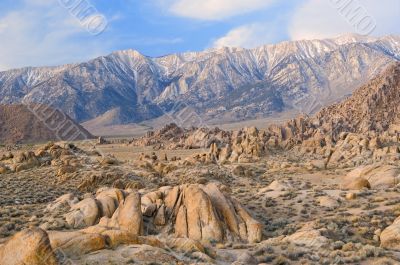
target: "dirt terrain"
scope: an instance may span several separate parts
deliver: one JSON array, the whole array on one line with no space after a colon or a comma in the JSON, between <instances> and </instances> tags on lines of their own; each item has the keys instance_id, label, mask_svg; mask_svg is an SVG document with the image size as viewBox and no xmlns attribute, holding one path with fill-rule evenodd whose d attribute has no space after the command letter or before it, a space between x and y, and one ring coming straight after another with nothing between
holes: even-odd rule
<instances>
[{"instance_id":1,"label":"dirt terrain","mask_svg":"<svg viewBox=\"0 0 400 265\"><path fill-rule=\"evenodd\" d=\"M125 188L127 184L118 181L131 174L126 181L136 188L143 194L166 185L221 183L232 197L236 198L263 227L263 239L260 243L226 242L222 245L207 245L216 252L211 256L198 258L196 252L177 249L173 251L181 260L182 264L196 263L200 261L213 264L230 264L245 257L250 260L243 264L325 264L344 263L361 264L396 264L399 260L396 253L381 247L380 233L391 224L400 215L398 186L383 189L379 188L348 190L343 187L347 176L354 168L332 169L322 169L310 165L310 156L301 156L277 150L267 156L251 163L231 163L227 164L209 163L192 164L188 162L193 155L204 150L191 150L155 151L150 147L136 147L123 144L98 145L93 141L74 143L85 152L77 155L91 164L80 167L74 172L60 174L61 167L55 163L49 166L45 165L19 172L1 175L1 204L0 231L3 242L19 231L32 227L38 226L49 231L67 231L76 230L67 224L64 218L67 210L52 213L45 209L60 196L71 192L81 199L89 196L86 192L94 192L103 185L112 187ZM73 261L77 264L115 264L99 262L99 253L95 251L92 255ZM172 164L176 166L171 172L156 172L158 159L168 165ZM25 146L20 150L12 152L16 154L40 148L42 146ZM108 161L104 164L97 158L114 156L120 162ZM166 153L170 157L176 156L180 160L167 162L162 160ZM92 175L104 176L105 180L100 178L93 181ZM144 165L139 161L144 158L151 164ZM163 264L178 264L178 261L171 261ZM89 256L96 256L95 261L89 261ZM137 258L139 264L152 264L146 261L140 262ZM320 244L326 244L327 249L321 248ZM157 156L157 160L153 162L152 156ZM9 153L3 149L2 154Z\"/></svg>"}]
</instances>

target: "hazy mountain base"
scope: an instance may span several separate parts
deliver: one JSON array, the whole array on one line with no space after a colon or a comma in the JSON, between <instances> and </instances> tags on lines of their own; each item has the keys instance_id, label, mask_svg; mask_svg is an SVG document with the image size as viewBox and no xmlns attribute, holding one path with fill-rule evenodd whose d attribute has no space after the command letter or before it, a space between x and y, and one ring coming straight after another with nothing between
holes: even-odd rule
<instances>
[{"instance_id":1,"label":"hazy mountain base","mask_svg":"<svg viewBox=\"0 0 400 265\"><path fill-rule=\"evenodd\" d=\"M80 124L94 135L107 137L109 138L132 137L137 138L146 134L147 132L162 129L166 124L175 123L181 121L179 124L183 127L191 127L192 125L196 125L190 118L181 120L175 114L174 116L168 115L163 115L161 117L136 124L116 125L110 125L102 120L96 119ZM211 128L217 127L226 130L238 130L245 127L256 127L260 129L265 129L274 124L281 124L300 115L299 111L295 110L289 111L278 113L272 117L250 120L245 120L237 122L230 122L230 120L224 121L219 119L215 121L211 120L207 122L203 121L199 123ZM203 118L201 116L195 115L197 117Z\"/></svg>"}]
</instances>

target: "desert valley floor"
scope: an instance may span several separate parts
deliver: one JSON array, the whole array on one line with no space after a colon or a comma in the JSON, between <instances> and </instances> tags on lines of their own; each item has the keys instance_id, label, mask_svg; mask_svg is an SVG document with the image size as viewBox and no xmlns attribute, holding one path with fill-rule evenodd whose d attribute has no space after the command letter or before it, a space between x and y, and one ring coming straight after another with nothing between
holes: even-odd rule
<instances>
[{"instance_id":1,"label":"desert valley floor","mask_svg":"<svg viewBox=\"0 0 400 265\"><path fill-rule=\"evenodd\" d=\"M196 264L200 263L221 264L318 264L395 264L400 261L398 253L382 248L381 234L400 214L397 180L400 169L395 161L382 161L366 168L356 169L350 166L327 168L323 160L318 160L312 154L272 150L264 157L249 161L229 163L221 163L199 158L198 153L207 153L208 149L153 150L153 146L143 147L125 143L113 143L97 145L95 141L41 146L21 146L19 150L11 150L15 158L22 160L19 164L27 166L30 162L33 168L17 170L13 173L1 175L0 190L0 234L2 243L15 233L31 227L40 227L49 231L50 242L57 241L65 258L71 258L75 264ZM117 238L121 246L104 245L92 238L82 239L71 244L68 232L92 225L98 222L78 224L65 217L78 201L93 197L95 192L105 186L115 189L136 190L143 196L166 186L192 185L196 187L208 185L215 182L222 193L237 199L262 228L262 239L252 242L236 239L225 239L220 242L204 240L185 242L170 239L170 235L161 236L147 226L142 244L128 244ZM3 163L11 163L12 159L7 159L10 152L2 148ZM361 176L369 178L370 183L361 183L356 179ZM89 215L86 205L74 209ZM59 237L54 231L64 231L65 243ZM157 214L152 213L146 218L154 218ZM60 195L72 193L69 198ZM96 193L98 198L101 190Z\"/></svg>"}]
</instances>

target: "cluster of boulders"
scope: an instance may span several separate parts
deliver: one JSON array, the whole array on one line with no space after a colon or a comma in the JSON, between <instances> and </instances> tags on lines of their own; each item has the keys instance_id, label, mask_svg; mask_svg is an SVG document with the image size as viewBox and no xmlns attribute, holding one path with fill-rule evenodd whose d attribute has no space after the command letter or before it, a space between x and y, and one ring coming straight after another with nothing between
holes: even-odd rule
<instances>
[{"instance_id":1,"label":"cluster of boulders","mask_svg":"<svg viewBox=\"0 0 400 265\"><path fill-rule=\"evenodd\" d=\"M4 163L0 167L0 172L5 173L15 172L19 172L43 166L55 166L59 167L57 174L59 176L69 172L72 172L83 164L81 158L77 157L79 154L83 154L84 152L72 144L66 144L63 146L52 143L50 143L34 151L26 151L14 156L13 154L9 154L6 159L3 159Z\"/></svg>"},{"instance_id":2,"label":"cluster of boulders","mask_svg":"<svg viewBox=\"0 0 400 265\"><path fill-rule=\"evenodd\" d=\"M339 163L349 165L347 166L352 166L371 163L377 161L395 161L400 159L400 139L397 135L393 136L388 134L382 135L377 135L372 133L368 135L355 134L349 133L342 133L332 152L329 162L334 166L338 166Z\"/></svg>"},{"instance_id":3,"label":"cluster of boulders","mask_svg":"<svg viewBox=\"0 0 400 265\"><path fill-rule=\"evenodd\" d=\"M148 180L152 180L156 181L164 176L177 169L177 165L181 162L181 159L177 157L172 157L168 158L166 154L158 156L154 153L150 154L152 155L141 154L137 160L133 162L134 169L133 171L135 175L139 176L144 179Z\"/></svg>"},{"instance_id":4,"label":"cluster of boulders","mask_svg":"<svg viewBox=\"0 0 400 265\"><path fill-rule=\"evenodd\" d=\"M67 226L71 231L46 231L38 228L27 230L17 234L7 242L0 246L0 264L29 264L33 265L46 264L57 264L61 253L64 258L76 258L92 252L111 248L115 249L122 245L134 245L143 244L162 249L170 248L186 252L198 252L205 256L207 245L219 242L259 242L262 238L262 225L254 219L250 215L235 199L229 196L227 188L217 183L213 183L206 185L185 185L173 187L163 187L158 190L142 195L134 190L122 190L114 188L103 188L98 190L94 196L86 196L82 201L72 194L66 194L47 206L46 212L67 211L64 215ZM157 239L150 235L159 235Z\"/></svg>"},{"instance_id":5,"label":"cluster of boulders","mask_svg":"<svg viewBox=\"0 0 400 265\"><path fill-rule=\"evenodd\" d=\"M25 170L27 170L33 168L38 167L42 164L39 158L41 158L31 151L27 151L22 153L16 157L14 159L14 163L10 165L10 170L13 172L19 172Z\"/></svg>"},{"instance_id":6,"label":"cluster of boulders","mask_svg":"<svg viewBox=\"0 0 400 265\"><path fill-rule=\"evenodd\" d=\"M159 145L175 143L179 142L185 135L185 133L188 131L178 126L174 123L172 123L165 126L159 130L155 132L153 131L148 131L143 137L136 139L131 140L131 145L136 146L150 146L158 144Z\"/></svg>"},{"instance_id":7,"label":"cluster of boulders","mask_svg":"<svg viewBox=\"0 0 400 265\"><path fill-rule=\"evenodd\" d=\"M227 192L223 192L226 187L213 183L206 185L185 185L173 187L164 187L157 191L147 194L142 197L142 208L144 216L149 218L150 222L149 224L151 229L159 232L169 233L173 230L176 237L180 237L189 238L202 241L212 241L217 242L234 241L257 242L261 240L262 236L262 225L253 219L245 209L241 206L239 202L229 196Z\"/></svg>"},{"instance_id":8,"label":"cluster of boulders","mask_svg":"<svg viewBox=\"0 0 400 265\"><path fill-rule=\"evenodd\" d=\"M174 149L193 149L208 148L215 142L219 144L228 143L231 138L232 132L225 131L218 128L191 128L185 129L178 126L174 123L170 123L156 132L152 131L147 132L143 137L132 140L131 145L136 146L151 146L155 149L173 150Z\"/></svg>"},{"instance_id":9,"label":"cluster of boulders","mask_svg":"<svg viewBox=\"0 0 400 265\"><path fill-rule=\"evenodd\" d=\"M400 135L387 133L381 135L377 135L373 133L366 135L345 132L338 134L337 139L333 139L331 135L326 135L321 131L308 126L307 120L301 117L287 123L285 126L271 126L267 131L260 131L254 127L247 128L231 133L229 138L229 142L214 142L210 144L209 152L194 155L186 160L191 162L214 163L214 162L223 163L228 162L251 163L268 154L268 150L290 150L294 153L299 154L307 154L317 156L322 161L315 167L323 169L328 167L335 168L349 167L372 163L378 161L388 160L395 161L400 159Z\"/></svg>"},{"instance_id":10,"label":"cluster of boulders","mask_svg":"<svg viewBox=\"0 0 400 265\"><path fill-rule=\"evenodd\" d=\"M196 154L186 159L186 161L194 163L198 162L205 163L221 163L221 164L230 162L233 163L237 162L242 163L250 163L258 160L266 154L266 145L267 139L265 133L260 131L254 127L249 127L232 133L229 139L229 142L214 142L211 144L207 153Z\"/></svg>"},{"instance_id":11,"label":"cluster of boulders","mask_svg":"<svg viewBox=\"0 0 400 265\"><path fill-rule=\"evenodd\" d=\"M162 144L159 149L182 149L210 148L208 153L196 154L188 158L188 162L215 163L235 162L244 163L253 162L268 154L268 150L290 150L297 154L306 154L318 157L322 165L316 168L340 168L357 166L385 160L395 161L400 159L400 133L391 126L392 130L381 132L370 131L362 133L356 132L350 132L355 128L350 127L346 130L347 126L329 123L318 115L314 117L300 116L281 125L272 125L262 132L254 127L241 129L237 131L229 132L218 129L183 129L174 124L169 125L155 133L150 133L135 144L145 141L147 145Z\"/></svg>"},{"instance_id":12,"label":"cluster of boulders","mask_svg":"<svg viewBox=\"0 0 400 265\"><path fill-rule=\"evenodd\" d=\"M190 238L195 240L220 242L231 241L237 241L256 242L261 240L262 234L261 224L254 220L244 208L234 199L229 196L221 184L211 183L207 185L185 185L173 187L163 187L156 191L145 194L141 196L132 190L122 190L114 188L106 188L98 190L95 196L86 198L80 201L71 194L64 195L48 206L47 211L51 212L67 205L70 209L65 215L65 220L69 227L74 229L88 227L95 225L112 228L121 227L127 223L131 222L129 230L133 229L141 235L144 227L153 233L170 235L171 233L176 237ZM131 212L124 213L127 206ZM143 225L142 214L146 221Z\"/></svg>"},{"instance_id":13,"label":"cluster of boulders","mask_svg":"<svg viewBox=\"0 0 400 265\"><path fill-rule=\"evenodd\" d=\"M316 134L315 136L303 141L298 145L293 147L292 151L302 154L308 154L320 157L324 162L326 168L340 168L351 167L370 164L375 162L384 161L398 161L400 158L400 138L396 135L392 135L388 133L384 135L377 135L373 133L369 134L364 134L350 133L342 132L335 142L329 135L329 137L322 134Z\"/></svg>"},{"instance_id":14,"label":"cluster of boulders","mask_svg":"<svg viewBox=\"0 0 400 265\"><path fill-rule=\"evenodd\" d=\"M136 213L140 211L140 199L139 195L132 191L126 191L113 188L106 188L98 190L95 196L91 196L79 201L76 197L71 194L64 195L48 206L46 211L51 212L67 205L71 207L65 215L65 220L69 227L74 229L92 226L99 223L101 218L101 223L106 223L108 227L118 226L119 222L125 223L125 220L121 219L120 214L124 216L124 204L129 204L136 199L136 204L139 205L137 209L134 209L134 205L130 205L130 211L136 211ZM141 219L141 214L135 219L130 222L139 222ZM115 213L118 208L118 213Z\"/></svg>"},{"instance_id":15,"label":"cluster of boulders","mask_svg":"<svg viewBox=\"0 0 400 265\"><path fill-rule=\"evenodd\" d=\"M97 150L85 151L69 143L50 143L41 147L34 151L28 151L22 152L17 155L12 155L8 160L4 160L0 165L0 174L19 172L41 167L50 166L54 168L55 176L54 181L59 185L63 185L66 181L74 180L78 189L84 192L87 191L91 192L102 186L114 186L119 188L134 187L136 186L132 183L137 180L136 176L124 174L117 170L109 169L112 167L120 165L120 161L112 156L102 156Z\"/></svg>"},{"instance_id":16,"label":"cluster of boulders","mask_svg":"<svg viewBox=\"0 0 400 265\"><path fill-rule=\"evenodd\" d=\"M211 129L205 128L201 128L193 130L189 133L187 133L187 137L181 139L177 145L179 147L186 149L191 149L208 148L215 143L219 145L223 145L229 143L232 136L232 132L225 131L220 129L216 127L217 128Z\"/></svg>"},{"instance_id":17,"label":"cluster of boulders","mask_svg":"<svg viewBox=\"0 0 400 265\"><path fill-rule=\"evenodd\" d=\"M301 144L305 140L315 135L315 130L316 126L312 124L307 116L302 115L294 119L288 121L284 124L280 125L273 125L269 126L266 130L266 135L268 139L268 146L272 147L276 147L278 146L285 149L291 149L294 145Z\"/></svg>"},{"instance_id":18,"label":"cluster of boulders","mask_svg":"<svg viewBox=\"0 0 400 265\"><path fill-rule=\"evenodd\" d=\"M131 189L129 188L137 189L143 187L140 177L135 174L131 173L124 173L122 171L110 169L109 171L101 170L90 171L83 174L79 178L79 183L76 188L82 192L95 192L98 188L106 186L110 187L114 187L120 189Z\"/></svg>"},{"instance_id":19,"label":"cluster of boulders","mask_svg":"<svg viewBox=\"0 0 400 265\"><path fill-rule=\"evenodd\" d=\"M197 154L187 158L187 162L216 163L235 162L244 163L253 162L268 154L268 150L290 150L298 154L307 154L318 157L323 165L317 168L339 168L356 166L386 160L396 161L400 159L400 134L396 131L386 131L382 133L378 133L371 131L367 133L352 133L343 131L338 132L318 118L309 118L305 116L301 116L282 125L274 125L261 132L255 127L246 128L233 132L229 132L218 129L211 130L207 129L184 130L174 124L167 126L158 132L143 138L148 140L148 144L171 142L169 146L164 145L163 149L192 148L208 147L210 152Z\"/></svg>"},{"instance_id":20,"label":"cluster of boulders","mask_svg":"<svg viewBox=\"0 0 400 265\"><path fill-rule=\"evenodd\" d=\"M245 163L249 163L260 158L265 154L265 150L266 136L264 132L260 132L257 128L253 127L245 128L245 129L234 132L232 136L231 142L227 144L224 148L219 149L214 143L211 150L211 154L215 156L217 160L221 163L228 161L233 162Z\"/></svg>"}]
</instances>

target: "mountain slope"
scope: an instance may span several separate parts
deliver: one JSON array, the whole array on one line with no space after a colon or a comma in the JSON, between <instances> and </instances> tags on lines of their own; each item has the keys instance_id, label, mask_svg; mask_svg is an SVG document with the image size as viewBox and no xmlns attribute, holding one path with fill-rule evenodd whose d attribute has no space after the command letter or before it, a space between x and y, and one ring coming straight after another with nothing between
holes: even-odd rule
<instances>
[{"instance_id":1,"label":"mountain slope","mask_svg":"<svg viewBox=\"0 0 400 265\"><path fill-rule=\"evenodd\" d=\"M161 116L178 102L193 108L206 120L218 120L231 121L262 117L293 108L305 112L312 112L349 94L357 87L373 77L393 62L400 60L400 37L388 36L381 38L370 38L358 36L344 36L334 39L287 42L274 45L268 45L254 49L224 48L205 51L170 55L158 58L150 58L131 50L115 52L108 56L100 57L85 63L48 68L29 68L0 72L0 103L36 102L57 107L79 122L87 121L104 115L111 118L110 124L138 122Z\"/></svg>"},{"instance_id":2,"label":"mountain slope","mask_svg":"<svg viewBox=\"0 0 400 265\"><path fill-rule=\"evenodd\" d=\"M66 140L70 141L77 140L84 140L94 137L82 127L76 123L67 116L59 111L55 110L43 105L30 105L29 107L25 105L20 104L18 105L0 105L0 144L29 143L43 142L53 140Z\"/></svg>"},{"instance_id":3,"label":"mountain slope","mask_svg":"<svg viewBox=\"0 0 400 265\"><path fill-rule=\"evenodd\" d=\"M334 125L330 130L363 133L370 131L383 132L393 128L399 128L400 124L400 62L390 65L383 73L355 91L351 97L340 103L324 108L317 114L315 118L321 125L327 127Z\"/></svg>"},{"instance_id":4,"label":"mountain slope","mask_svg":"<svg viewBox=\"0 0 400 265\"><path fill-rule=\"evenodd\" d=\"M340 139L342 133L356 133L362 135L398 135L400 131L400 62L396 62L387 67L387 69L364 85L355 90L353 94L346 99L340 102L324 108L311 117L301 116L291 120L282 125L273 125L266 129L269 135L272 135L291 144L304 142L304 140L313 139L317 144L322 139L335 142Z\"/></svg>"}]
</instances>

